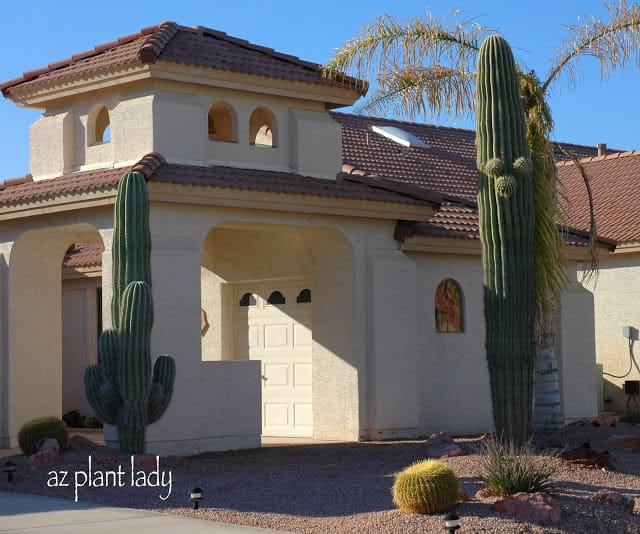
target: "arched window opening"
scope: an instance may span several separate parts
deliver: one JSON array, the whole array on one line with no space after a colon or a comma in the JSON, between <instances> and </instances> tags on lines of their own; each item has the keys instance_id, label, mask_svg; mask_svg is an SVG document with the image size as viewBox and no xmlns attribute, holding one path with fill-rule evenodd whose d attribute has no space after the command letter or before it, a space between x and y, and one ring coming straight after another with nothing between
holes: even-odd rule
<instances>
[{"instance_id":1,"label":"arched window opening","mask_svg":"<svg viewBox=\"0 0 640 534\"><path fill-rule=\"evenodd\" d=\"M311 290L309 289L305 289L301 290L296 299L297 304L298 303L310 303L311 301Z\"/></svg>"},{"instance_id":2,"label":"arched window opening","mask_svg":"<svg viewBox=\"0 0 640 534\"><path fill-rule=\"evenodd\" d=\"M109 112L103 105L95 112L90 114L89 123L89 138L88 140L90 145L109 143L111 140L111 132Z\"/></svg>"},{"instance_id":3,"label":"arched window opening","mask_svg":"<svg viewBox=\"0 0 640 534\"><path fill-rule=\"evenodd\" d=\"M249 292L244 294L241 298L239 302L239 306L242 307L247 307L254 306L256 305L256 301L255 297L251 292L250 294Z\"/></svg>"},{"instance_id":4,"label":"arched window opening","mask_svg":"<svg viewBox=\"0 0 640 534\"><path fill-rule=\"evenodd\" d=\"M236 122L235 113L232 107L224 102L220 101L213 104L210 109L208 115L208 135L210 140L233 142L237 141L236 134Z\"/></svg>"},{"instance_id":5,"label":"arched window opening","mask_svg":"<svg viewBox=\"0 0 640 534\"><path fill-rule=\"evenodd\" d=\"M436 332L463 332L463 304L462 291L458 283L452 279L448 278L441 281L436 290L435 295L435 310Z\"/></svg>"},{"instance_id":6,"label":"arched window opening","mask_svg":"<svg viewBox=\"0 0 640 534\"><path fill-rule=\"evenodd\" d=\"M273 115L267 108L256 108L252 113L250 117L250 144L261 147L276 147L275 120Z\"/></svg>"},{"instance_id":7,"label":"arched window opening","mask_svg":"<svg viewBox=\"0 0 640 534\"><path fill-rule=\"evenodd\" d=\"M273 291L269 297L267 303L270 305L281 305L286 303L285 298L283 294L279 291Z\"/></svg>"}]
</instances>

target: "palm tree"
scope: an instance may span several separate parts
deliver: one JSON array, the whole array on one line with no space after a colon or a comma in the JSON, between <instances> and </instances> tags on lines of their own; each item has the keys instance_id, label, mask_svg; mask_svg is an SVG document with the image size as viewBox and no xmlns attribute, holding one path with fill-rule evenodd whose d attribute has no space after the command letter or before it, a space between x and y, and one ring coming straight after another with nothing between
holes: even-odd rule
<instances>
[{"instance_id":1,"label":"palm tree","mask_svg":"<svg viewBox=\"0 0 640 534\"><path fill-rule=\"evenodd\" d=\"M557 201L558 187L553 147L549 139L554 125L547 101L550 90L562 80L575 86L575 74L579 61L586 56L597 59L602 77L625 69L632 60L640 65L640 5L619 1L605 4L610 19L604 22L587 15L582 25L566 26L567 36L560 44L547 75L543 80L519 67L521 93L527 121L527 138L533 163L535 216L536 294L538 345L536 363L536 382L545 374L545 382L556 380L555 394L545 399L546 413L535 414L538 430L549 430L562 424L556 358L554 353L553 312L567 281L562 253L563 240L556 228L556 221L563 219ZM425 17L410 17L399 22L385 14L363 28L340 48L325 68L326 76L345 71L363 79L375 79L376 86L359 110L373 113L390 112L413 120L418 117L452 115L471 115L475 106L475 73L479 47L483 39L495 31L481 26L474 20L441 19L427 12ZM542 405L538 393L536 410ZM590 233L595 237L595 222Z\"/></svg>"}]
</instances>

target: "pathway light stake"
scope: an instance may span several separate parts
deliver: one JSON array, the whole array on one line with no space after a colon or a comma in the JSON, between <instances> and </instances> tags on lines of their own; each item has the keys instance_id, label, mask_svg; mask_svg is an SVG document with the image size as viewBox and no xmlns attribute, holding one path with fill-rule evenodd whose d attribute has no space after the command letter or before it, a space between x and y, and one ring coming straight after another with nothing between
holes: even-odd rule
<instances>
[{"instance_id":1,"label":"pathway light stake","mask_svg":"<svg viewBox=\"0 0 640 534\"><path fill-rule=\"evenodd\" d=\"M199 502L202 498L202 489L198 487L194 487L191 491L190 493L190 497L193 504L193 509L196 510L199 508Z\"/></svg>"},{"instance_id":2,"label":"pathway light stake","mask_svg":"<svg viewBox=\"0 0 640 534\"><path fill-rule=\"evenodd\" d=\"M456 530L460 529L460 517L450 511L444 518L444 529L451 534L453 534Z\"/></svg>"},{"instance_id":3,"label":"pathway light stake","mask_svg":"<svg viewBox=\"0 0 640 534\"><path fill-rule=\"evenodd\" d=\"M13 474L14 474L16 470L16 466L15 462L11 461L7 461L4 465L2 471L7 474L8 479L8 483L13 481Z\"/></svg>"}]
</instances>

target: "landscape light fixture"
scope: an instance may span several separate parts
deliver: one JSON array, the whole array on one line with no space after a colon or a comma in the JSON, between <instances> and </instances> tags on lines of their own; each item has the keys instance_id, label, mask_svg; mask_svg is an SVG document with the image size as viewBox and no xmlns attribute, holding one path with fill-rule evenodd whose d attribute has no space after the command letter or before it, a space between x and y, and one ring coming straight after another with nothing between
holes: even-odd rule
<instances>
[{"instance_id":1,"label":"landscape light fixture","mask_svg":"<svg viewBox=\"0 0 640 534\"><path fill-rule=\"evenodd\" d=\"M13 474L14 474L16 470L16 466L15 462L11 461L7 461L4 465L2 471L7 474L8 479L8 483L13 481Z\"/></svg>"},{"instance_id":2,"label":"landscape light fixture","mask_svg":"<svg viewBox=\"0 0 640 534\"><path fill-rule=\"evenodd\" d=\"M457 530L461 528L460 525L460 517L450 511L444 518L444 527L446 531L452 534Z\"/></svg>"},{"instance_id":3,"label":"landscape light fixture","mask_svg":"<svg viewBox=\"0 0 640 534\"><path fill-rule=\"evenodd\" d=\"M196 510L199 508L199 503L202 498L202 489L198 487L194 487L191 491L190 494L190 498L193 504L193 509Z\"/></svg>"}]
</instances>

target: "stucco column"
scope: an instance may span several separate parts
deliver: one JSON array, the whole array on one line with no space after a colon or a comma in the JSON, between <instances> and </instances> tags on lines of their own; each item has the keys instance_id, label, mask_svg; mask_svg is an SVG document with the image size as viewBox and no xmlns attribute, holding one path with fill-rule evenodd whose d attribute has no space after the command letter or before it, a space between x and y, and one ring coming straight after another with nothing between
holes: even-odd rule
<instances>
[{"instance_id":1,"label":"stucco column","mask_svg":"<svg viewBox=\"0 0 640 534\"><path fill-rule=\"evenodd\" d=\"M418 434L419 420L418 372L417 297L417 274L415 262L398 250L366 249L367 353L367 383L368 427L365 431L368 438L414 437Z\"/></svg>"},{"instance_id":2,"label":"stucco column","mask_svg":"<svg viewBox=\"0 0 640 534\"><path fill-rule=\"evenodd\" d=\"M156 423L147 428L147 451L162 453L184 453L198 451L197 441L201 436L201 370L200 309L201 287L200 282L201 248L190 235L157 235L152 227L152 250L151 259L154 308L154 322L151 341L152 359L163 353L172 356L176 363L176 377L172 399L163 417Z\"/></svg>"},{"instance_id":3,"label":"stucco column","mask_svg":"<svg viewBox=\"0 0 640 534\"><path fill-rule=\"evenodd\" d=\"M7 410L8 406L9 383L8 366L9 362L8 325L8 280L9 272L8 268L9 258L11 248L11 244L2 244L0 247L0 447L4 447L9 446L9 432L8 427L9 423Z\"/></svg>"},{"instance_id":4,"label":"stucco column","mask_svg":"<svg viewBox=\"0 0 640 534\"><path fill-rule=\"evenodd\" d=\"M320 230L309 235L309 242L314 258L312 273L313 330L312 363L313 437L317 439L331 439L356 440L360 437L359 376L362 358L365 348L362 343L364 322L358 312L360 304L357 297L358 277L357 261L352 244L344 234L329 230Z\"/></svg>"},{"instance_id":5,"label":"stucco column","mask_svg":"<svg viewBox=\"0 0 640 534\"><path fill-rule=\"evenodd\" d=\"M597 416L598 408L597 392L598 382L596 371L595 340L595 324L593 294L588 291L576 281L572 281L563 292L559 309L560 335L555 347L559 348L559 365L563 407L565 423L577 419Z\"/></svg>"}]
</instances>

